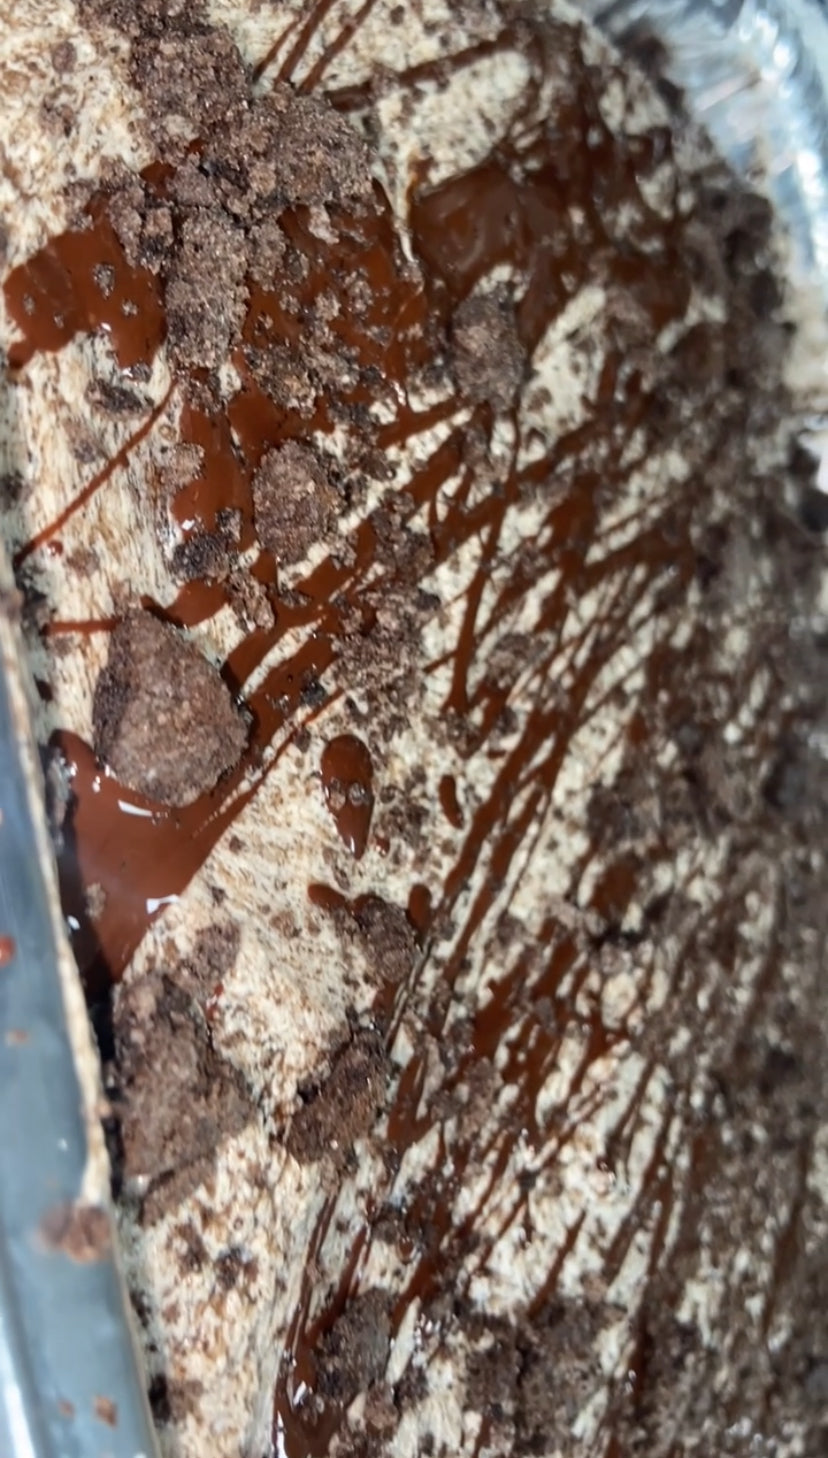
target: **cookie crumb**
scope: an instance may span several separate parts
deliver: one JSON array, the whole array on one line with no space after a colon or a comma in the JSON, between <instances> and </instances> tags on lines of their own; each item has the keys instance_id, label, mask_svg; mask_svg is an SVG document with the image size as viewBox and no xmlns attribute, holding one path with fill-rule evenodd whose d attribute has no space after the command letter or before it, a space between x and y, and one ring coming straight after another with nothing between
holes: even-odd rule
<instances>
[{"instance_id":1,"label":"cookie crumb","mask_svg":"<svg viewBox=\"0 0 828 1458\"><path fill-rule=\"evenodd\" d=\"M472 295L461 303L454 314L452 325L453 369L458 385L466 397L474 403L488 402L494 409L506 409L513 401L524 374L526 359L525 352L519 338L514 310L506 292L499 290L489 294Z\"/></svg>"},{"instance_id":2,"label":"cookie crumb","mask_svg":"<svg viewBox=\"0 0 828 1458\"><path fill-rule=\"evenodd\" d=\"M319 1352L319 1387L324 1396L342 1406L348 1406L359 1392L366 1390L382 1377L389 1357L391 1331L388 1295L379 1289L373 1289L352 1299L322 1339Z\"/></svg>"},{"instance_id":3,"label":"cookie crumb","mask_svg":"<svg viewBox=\"0 0 828 1458\"><path fill-rule=\"evenodd\" d=\"M107 664L98 678L93 701L94 750L129 788L167 805L187 805L214 787L220 776L237 764L246 742L246 728L218 672L189 640L145 611L136 611L125 618L112 634Z\"/></svg>"},{"instance_id":4,"label":"cookie crumb","mask_svg":"<svg viewBox=\"0 0 828 1458\"><path fill-rule=\"evenodd\" d=\"M382 980L395 983L403 980L412 969L417 951L416 940L412 926L403 910L373 894L365 899L356 912L356 921L365 943L366 949L374 969Z\"/></svg>"},{"instance_id":5,"label":"cookie crumb","mask_svg":"<svg viewBox=\"0 0 828 1458\"><path fill-rule=\"evenodd\" d=\"M310 1163L328 1155L338 1163L344 1158L356 1139L370 1128L383 1099L387 1069L387 1055L379 1035L369 1029L355 1034L352 1041L339 1048L332 1057L330 1071L320 1083L299 1090L303 1104L294 1115L286 1141L288 1150L300 1163Z\"/></svg>"}]
</instances>

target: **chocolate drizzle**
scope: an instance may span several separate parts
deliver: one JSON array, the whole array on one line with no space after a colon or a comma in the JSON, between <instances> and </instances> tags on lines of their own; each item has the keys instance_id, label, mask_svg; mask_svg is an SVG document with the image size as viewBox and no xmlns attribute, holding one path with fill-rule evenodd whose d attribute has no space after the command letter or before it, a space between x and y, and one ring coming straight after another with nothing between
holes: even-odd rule
<instances>
[{"instance_id":1,"label":"chocolate drizzle","mask_svg":"<svg viewBox=\"0 0 828 1458\"><path fill-rule=\"evenodd\" d=\"M88 207L84 226L61 233L8 275L4 283L5 304L22 337L9 349L8 360L11 369L22 370L38 351L59 351L78 333L102 332L109 338L120 367L127 375L138 364L150 364L165 334L163 305L157 280L148 270L127 265L120 243L105 212L105 197L96 197Z\"/></svg>"},{"instance_id":2,"label":"chocolate drizzle","mask_svg":"<svg viewBox=\"0 0 828 1458\"><path fill-rule=\"evenodd\" d=\"M339 836L357 860L364 854L367 843L374 801L373 767L369 751L363 742L354 735L347 734L336 737L325 746L321 759L322 781L326 802L335 822Z\"/></svg>"},{"instance_id":3,"label":"chocolate drizzle","mask_svg":"<svg viewBox=\"0 0 828 1458\"><path fill-rule=\"evenodd\" d=\"M720 262L728 247L700 181L694 218L648 202L657 171L673 161L670 132L659 125L626 140L608 126L577 29L518 21L453 59L453 67L517 47L532 71L522 113L487 160L433 187L425 167L409 199L415 266L407 259L380 187L372 211L330 207L326 230L306 207L285 206L278 217L292 267L267 286L248 276L245 320L230 358L241 384L228 400L198 368L178 378L180 440L199 465L174 491L171 510L186 543L238 519L237 553L257 550L252 481L267 452L289 441L331 439L346 425L364 449L335 483L343 512L361 504L361 475L375 459L451 420L439 444L421 452L410 483L334 538L287 591L280 564L262 545L249 573L268 608L223 665L223 676L248 709L253 729L242 762L209 794L181 809L165 809L123 790L76 735L56 735L72 788L60 855L61 892L90 997L123 972L151 921L183 891L299 733L358 680L382 735L392 738L416 679L449 668L441 725L459 756L491 766L487 795L460 799L455 775L440 777L441 829L457 846L443 886L412 881L407 914L423 955L409 976L379 990L374 1014L391 1041L413 1005L442 1058L438 1113L424 1106L429 1050L418 1045L393 1085L383 1131L389 1178L372 1193L331 1299L321 1300L312 1276L334 1234L337 1197L327 1197L316 1223L275 1398L274 1445L289 1458L324 1454L346 1418L317 1381L326 1339L358 1285L378 1217L407 1151L436 1130L438 1152L401 1212L409 1263L390 1323L396 1334L415 1300L426 1314L449 1286L462 1298L510 1231L532 1238L531 1189L554 1181L557 1164L603 1096L596 1070L637 1038L636 1010L609 1020L589 978L640 950L635 997L646 1005L653 971L646 950L682 897L650 894L659 867L670 864L685 837L713 836L739 814L694 738L716 745L760 669L769 675L768 712L751 753L758 774L786 729L775 623L747 655L741 684L719 669L710 630L696 620L686 640L677 631L690 593L714 593L743 506L769 512L769 483L739 481L722 525L722 486L741 469L739 440L774 410L748 356L758 322L744 311L754 266L744 260L722 285L731 314L688 347L653 345L680 328L710 248ZM493 454L497 423L519 440L531 379L513 406L515 360L505 390L457 392L456 313L501 265L515 275L515 337L527 360L585 285L603 289L608 344L585 421L539 432L528 460ZM122 370L152 359L165 330L157 275L128 266L101 199L92 200L90 229L57 238L5 281L7 302L22 336L10 362L21 370L38 349L60 349L78 331L109 330ZM507 907L549 814L579 735L629 693L637 701L614 774L568 888L530 932ZM675 1120L694 1121L689 1078L677 1072L674 1105L660 1128L628 1214L601 1254L608 1287L645 1227L651 1235L643 1284L654 1287L672 1216L681 1203L679 1244L686 1255L710 1159L709 1129L698 1136L685 1174L670 1167ZM736 943L756 891L737 844L728 851L712 946L691 914L675 934L682 948L665 1005L696 1029L699 965ZM357 861L368 851L377 793L372 756L361 737L339 733L321 752L321 788L341 839ZM668 1030L657 1018L638 1048L642 1069L624 1109L606 1117L596 1172L623 1179ZM419 631L444 605L424 590L427 576L473 550L451 655L424 667ZM688 453L689 479L612 521L615 501L666 442ZM150 605L173 623L192 628L235 600L231 569L223 576L186 580L173 602ZM168 407L167 397L59 518L18 548L17 566L34 557L126 460ZM279 79L290 79L332 4L323 0L285 30L255 74L280 61ZM570 1221L526 1319L541 1323L587 1217L583 1210ZM495 970L484 1003L457 1017L469 957L481 946ZM301 83L311 90L373 6L368 0L338 33ZM365 901L316 884L309 898L322 912L358 920ZM509 517L527 502L541 503L534 539L505 546ZM567 1086L550 1106L542 1098L576 1031L580 1053ZM632 626L653 644L632 686L622 665ZM532 595L538 603L531 632L509 643L497 636ZM532 111L554 57L558 67L553 116L539 122ZM646 777L663 742L678 746L679 769L663 771L652 793ZM407 637L381 620L384 603L414 604ZM401 88L440 78L445 61L415 67L395 79ZM111 631L111 624L56 621L43 636ZM350 88L334 97L343 112L368 107L371 88ZM607 1420L607 1456L628 1418L621 1396ZM484 1169L487 1180L458 1219L456 1195ZM297 644L247 693L251 678L285 641ZM761 806L741 829L747 846L765 833ZM322 305L329 323L323 349L307 327ZM89 261L113 270L112 292L101 294ZM727 1048L727 1010L712 1008L710 1022ZM84 890L94 883L106 893L93 921ZM770 949L766 987L778 976L778 952ZM517 1146L524 1180L510 1176ZM427 384L433 403L413 403ZM382 424L367 410L382 399Z\"/></svg>"}]
</instances>

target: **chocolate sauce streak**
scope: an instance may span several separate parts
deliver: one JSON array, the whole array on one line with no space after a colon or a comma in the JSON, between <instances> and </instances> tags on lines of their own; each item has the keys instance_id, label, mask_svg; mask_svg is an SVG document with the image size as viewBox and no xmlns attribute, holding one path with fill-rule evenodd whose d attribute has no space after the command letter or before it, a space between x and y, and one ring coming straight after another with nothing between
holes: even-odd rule
<instances>
[{"instance_id":1,"label":"chocolate sauce streak","mask_svg":"<svg viewBox=\"0 0 828 1458\"><path fill-rule=\"evenodd\" d=\"M335 823L340 837L356 859L361 858L367 846L374 801L372 760L366 745L354 735L346 734L336 737L325 746L321 759L322 782L326 803Z\"/></svg>"},{"instance_id":2,"label":"chocolate sauce streak","mask_svg":"<svg viewBox=\"0 0 828 1458\"><path fill-rule=\"evenodd\" d=\"M106 200L99 196L89 204L85 226L61 233L8 275L4 283L5 304L22 337L9 350L8 361L11 369L22 369L38 351L60 351L77 333L106 333L122 369L126 371L140 363L150 364L165 334L165 318L158 280L146 269L130 267L105 212Z\"/></svg>"},{"instance_id":3,"label":"chocolate sauce streak","mask_svg":"<svg viewBox=\"0 0 828 1458\"><path fill-rule=\"evenodd\" d=\"M603 117L576 29L521 22L451 61L457 67L517 46L531 65L524 112L497 151L468 172L431 187L426 167L409 201L413 243L423 274L409 267L384 198L372 216L333 210L331 236L320 237L306 208L285 209L279 223L303 267L269 289L251 280L241 343L231 359L242 385L227 407L207 405L191 390L180 414L181 443L197 447L198 467L174 497L174 514L188 537L220 531L229 511L240 521L239 550L256 545L252 481L266 451L284 442L332 434L382 396L389 415L372 442L379 454L455 417L460 421L418 466L399 514L403 528L420 512L428 524L430 557L412 572L383 549L382 523L366 518L287 594L269 553L262 551L253 571L270 611L224 664L225 678L245 700L254 725L243 761L209 794L182 810L163 810L119 785L75 735L55 736L70 775L71 797L59 860L63 903L90 998L120 976L155 916L187 886L295 737L347 683L341 660L376 624L376 601L402 586L410 595L429 570L474 546L478 565L464 595L443 713L465 749L496 765L488 798L461 806L452 775L439 782L440 806L459 847L444 886L411 885L408 916L424 951L453 918L452 946L427 1009L427 1032L446 1052L440 1093L448 1103L477 1079L484 1099L495 1065L510 1094L509 1111L486 1141L460 1121L455 1134L422 1105L428 1064L419 1048L399 1074L386 1117L389 1171L436 1126L439 1147L431 1169L404 1211L408 1282L391 1316L395 1333L415 1300L424 1310L449 1286L460 1299L508 1230L532 1235L527 1183L492 1215L519 1140L533 1154L532 1181L554 1180L555 1164L597 1102L593 1068L632 1037L625 1019L606 1027L600 1006L584 997L590 960L630 950L624 916L639 892L643 870L632 851L606 848L601 815L562 908L549 912L531 950L490 912L531 853L575 736L628 688L624 672L599 697L595 685L628 642L631 622L653 634L623 764L640 763L670 711L672 735L703 716L692 695L716 692L719 724L736 716L744 686L715 677L703 628L686 642L674 634L685 595L711 570L700 543L718 458L734 432L738 412L711 414L690 480L606 545L603 518L631 475L682 428L681 399L689 390L702 400L704 371L718 338L696 338L696 355L667 356L653 382L640 347L683 319L702 264L686 218L658 213L647 200L649 182L671 154L670 133L659 126L626 141L613 134ZM587 283L626 303L586 424L541 439L529 465L506 467L488 491L475 490L477 465L494 423L486 400L452 398L422 410L411 403L411 381L444 368L456 309L497 265L508 265L522 281L516 331L527 354ZM154 275L128 267L99 198L89 206L90 227L55 239L5 281L7 303L21 335L10 362L22 369L36 351L60 349L75 333L108 329L122 369L152 358L166 328ZM274 1445L286 1458L323 1457L345 1416L317 1387L321 1344L354 1292L372 1240L370 1222L393 1191L392 1172L353 1241L333 1296L322 1298L312 1274L335 1233L336 1196L328 1198L316 1225L275 1397ZM609 1285L645 1225L652 1233L644 1284L654 1280L675 1203L684 1202L681 1237L690 1248L693 1215L713 1157L710 1130L701 1133L687 1172L676 1174L668 1158L672 1118L694 1120L687 1086L677 1081L672 1113L660 1131L630 1214L606 1245L603 1274ZM375 792L372 758L362 739L347 733L324 746L321 789L342 841L357 860L369 845ZM696 997L699 963L737 938L755 890L736 853L721 873L729 894L714 916L717 950L694 923L677 955L665 1001ZM322 302L350 367L346 384L312 381L300 403L268 382L261 362L274 351L301 364L306 321ZM623 1178L655 1071L645 1056L633 1097L610 1123L599 1169ZM447 1013L472 947L482 943L502 972L458 1039ZM181 626L195 626L233 600L230 578L188 580L173 603L154 605ZM302 23L288 26L257 69L291 79L333 1L318 0ZM530 649L499 665L487 663L487 639L531 594L541 597ZM505 582L493 576L508 512L529 497L545 504L536 540L520 544ZM60 518L19 549L18 564L50 541L153 427L166 400ZM583 1212L568 1227L528 1317L541 1317L555 1296L560 1269L579 1241ZM568 1086L552 1109L540 1100L574 1027L584 1050ZM302 84L311 90L372 9L368 0L330 41ZM552 56L563 82L545 126L528 123ZM530 690L531 708L511 735L502 733L519 673ZM455 1218L456 1193L483 1167L489 1176L470 1213ZM310 898L324 913L356 912L337 891L314 885ZM246 695L253 674L288 636L296 646ZM394 79L400 87L440 78L443 62L418 66ZM563 640L569 606L587 597L599 605ZM351 88L333 98L344 112L366 107L370 88ZM699 772L694 761L679 788L698 815ZM53 622L49 634L108 631L108 623ZM645 906L641 939L654 935L666 908ZM672 856L667 826L657 840L649 869ZM396 1015L416 990L416 977L397 992ZM605 1454L622 1452L610 1419ZM621 237L616 223L622 209L636 220Z\"/></svg>"}]
</instances>

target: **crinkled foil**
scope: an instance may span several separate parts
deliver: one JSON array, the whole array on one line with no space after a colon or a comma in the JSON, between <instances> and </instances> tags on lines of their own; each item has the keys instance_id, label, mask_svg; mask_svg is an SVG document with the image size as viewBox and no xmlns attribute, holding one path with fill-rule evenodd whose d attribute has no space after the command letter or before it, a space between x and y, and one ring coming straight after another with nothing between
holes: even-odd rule
<instances>
[{"instance_id":1,"label":"crinkled foil","mask_svg":"<svg viewBox=\"0 0 828 1458\"><path fill-rule=\"evenodd\" d=\"M828 309L828 7L820 0L721 0L617 0L606 6L598 0L582 0L583 9L623 47L626 39L645 28L659 38L665 48L667 74L684 91L690 113L704 125L720 152L741 175L764 183L791 243L791 267L799 279L813 281L821 290Z\"/></svg>"},{"instance_id":2,"label":"crinkled foil","mask_svg":"<svg viewBox=\"0 0 828 1458\"><path fill-rule=\"evenodd\" d=\"M0 583L0 957L4 962L0 992L0 1326L0 1453L5 1458L90 1458L105 1451L112 1458L149 1458L155 1450L111 1238L94 1214L84 1227L83 1212L105 1201L90 1062L94 1055L67 980L74 977L62 928L40 804L43 796L27 720L19 644L5 608L8 584ZM738 173L767 188L789 242L790 280L823 319L828 311L828 9L822 0L613 0L581 0L582 8L622 45L644 29L664 45L668 75L684 91L688 107ZM118 1423L102 1430L96 1404L102 1396L116 1406ZM80 1420L62 1431L47 1414L58 1411L57 1396ZM828 398L812 424L816 442L828 424ZM72 1210L82 1223L73 1230Z\"/></svg>"}]
</instances>

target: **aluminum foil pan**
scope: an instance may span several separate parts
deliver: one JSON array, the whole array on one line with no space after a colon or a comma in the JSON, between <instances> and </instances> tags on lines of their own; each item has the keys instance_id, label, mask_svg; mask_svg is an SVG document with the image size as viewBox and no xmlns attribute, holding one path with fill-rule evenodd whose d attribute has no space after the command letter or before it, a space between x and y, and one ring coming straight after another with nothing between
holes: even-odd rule
<instances>
[{"instance_id":1,"label":"aluminum foil pan","mask_svg":"<svg viewBox=\"0 0 828 1458\"><path fill-rule=\"evenodd\" d=\"M658 37L665 47L668 75L685 92L689 113L706 128L720 152L738 172L768 191L790 242L790 266L796 285L810 282L822 292L823 306L828 310L828 6L825 0L670 0L581 0L581 7L622 46L644 28Z\"/></svg>"},{"instance_id":2,"label":"aluminum foil pan","mask_svg":"<svg viewBox=\"0 0 828 1458\"><path fill-rule=\"evenodd\" d=\"M61 916L42 806L43 790L30 729L25 671L5 568L0 563L0 1108L0 1455L4 1458L153 1458L157 1453L116 1253L101 1132L97 1065ZM623 47L646 33L663 44L667 74L685 93L687 106L735 169L769 193L787 235L791 285L805 299L820 340L828 311L828 9L822 0L612 0L579 0L583 9ZM828 462L828 388L811 424L813 437ZM828 380L825 356L816 365Z\"/></svg>"}]
</instances>

